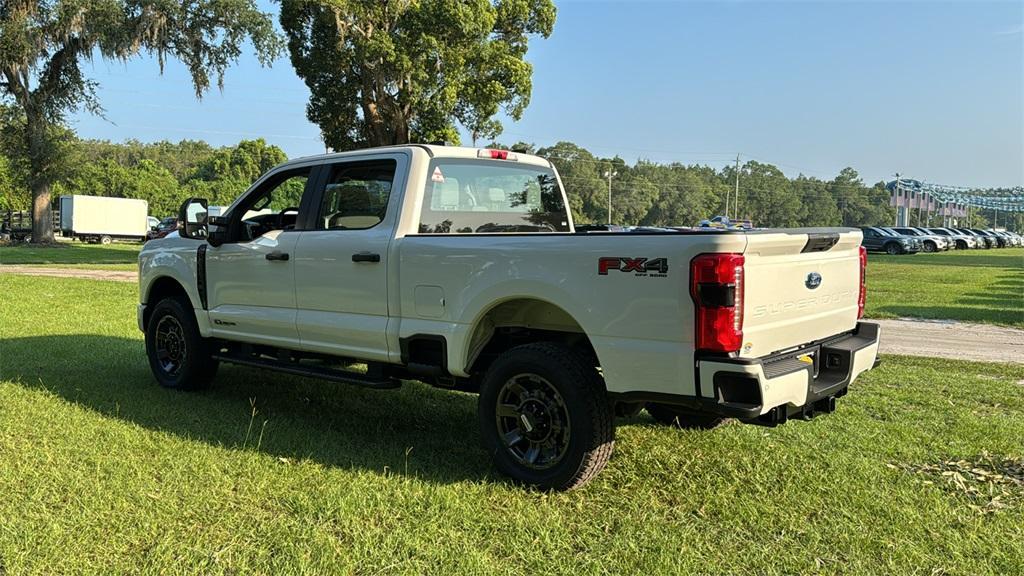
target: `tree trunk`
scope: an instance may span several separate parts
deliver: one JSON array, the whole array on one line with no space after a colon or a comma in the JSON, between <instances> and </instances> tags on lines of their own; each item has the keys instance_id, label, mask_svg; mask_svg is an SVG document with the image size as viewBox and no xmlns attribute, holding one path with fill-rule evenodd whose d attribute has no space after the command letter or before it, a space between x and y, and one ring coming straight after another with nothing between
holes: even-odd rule
<instances>
[{"instance_id":1,"label":"tree trunk","mask_svg":"<svg viewBox=\"0 0 1024 576\"><path fill-rule=\"evenodd\" d=\"M26 112L26 135L28 142L29 179L32 190L32 244L52 243L54 239L51 204L50 169L47 156L46 141L47 126L44 119L36 115L36 107L30 107Z\"/></svg>"},{"instance_id":2,"label":"tree trunk","mask_svg":"<svg viewBox=\"0 0 1024 576\"><path fill-rule=\"evenodd\" d=\"M33 199L32 210L32 244L50 243L54 242L53 225L53 219L51 207L51 192L49 183L42 179L37 179L33 184L32 195Z\"/></svg>"}]
</instances>

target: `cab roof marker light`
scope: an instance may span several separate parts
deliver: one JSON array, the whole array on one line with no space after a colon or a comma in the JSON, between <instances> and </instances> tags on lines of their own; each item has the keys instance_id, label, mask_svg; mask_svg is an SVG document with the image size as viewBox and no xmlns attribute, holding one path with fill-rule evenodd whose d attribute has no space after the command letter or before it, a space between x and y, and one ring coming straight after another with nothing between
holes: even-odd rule
<instances>
[{"instance_id":1,"label":"cab roof marker light","mask_svg":"<svg viewBox=\"0 0 1024 576\"><path fill-rule=\"evenodd\" d=\"M513 161L517 161L519 157L514 153L506 150L484 149L479 149L477 154L478 158L492 159Z\"/></svg>"}]
</instances>

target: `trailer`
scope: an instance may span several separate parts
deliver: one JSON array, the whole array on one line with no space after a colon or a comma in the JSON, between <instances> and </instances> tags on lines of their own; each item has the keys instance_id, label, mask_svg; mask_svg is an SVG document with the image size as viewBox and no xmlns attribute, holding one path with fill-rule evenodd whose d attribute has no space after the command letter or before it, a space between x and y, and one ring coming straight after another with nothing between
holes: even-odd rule
<instances>
[{"instance_id":1,"label":"trailer","mask_svg":"<svg viewBox=\"0 0 1024 576\"><path fill-rule=\"evenodd\" d=\"M148 218L148 204L145 200L79 195L60 196L60 227L62 235L87 242L108 244L115 240L145 241L149 229Z\"/></svg>"}]
</instances>

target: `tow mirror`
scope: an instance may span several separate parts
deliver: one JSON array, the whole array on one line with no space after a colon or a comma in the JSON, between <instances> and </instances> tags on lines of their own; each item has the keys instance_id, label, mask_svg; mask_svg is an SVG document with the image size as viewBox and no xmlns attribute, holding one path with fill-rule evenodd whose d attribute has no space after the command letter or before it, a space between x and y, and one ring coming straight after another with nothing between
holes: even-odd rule
<instances>
[{"instance_id":1,"label":"tow mirror","mask_svg":"<svg viewBox=\"0 0 1024 576\"><path fill-rule=\"evenodd\" d=\"M181 206L179 213L179 220L182 224L179 234L183 237L203 240L207 238L208 234L207 218L208 216L208 207L207 200L202 198L188 198Z\"/></svg>"}]
</instances>

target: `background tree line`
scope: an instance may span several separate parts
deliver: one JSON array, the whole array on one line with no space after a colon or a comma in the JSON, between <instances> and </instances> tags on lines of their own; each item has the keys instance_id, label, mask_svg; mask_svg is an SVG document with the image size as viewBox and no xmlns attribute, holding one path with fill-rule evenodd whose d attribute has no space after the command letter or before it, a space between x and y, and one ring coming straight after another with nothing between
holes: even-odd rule
<instances>
[{"instance_id":1,"label":"background tree line","mask_svg":"<svg viewBox=\"0 0 1024 576\"><path fill-rule=\"evenodd\" d=\"M66 144L60 178L52 183L54 200L61 195L76 194L142 199L148 201L150 214L159 217L174 215L184 199L194 196L207 198L213 205L227 205L263 173L288 158L280 148L258 139L241 141L235 146L215 148L203 141L183 140L177 143L165 142L147 143L131 140L121 144L94 140L81 140ZM32 203L25 162L0 151L0 210L27 210Z\"/></svg>"},{"instance_id":2,"label":"background tree line","mask_svg":"<svg viewBox=\"0 0 1024 576\"><path fill-rule=\"evenodd\" d=\"M123 143L69 138L65 146L60 178L53 183L54 197L70 193L144 199L150 204L150 213L157 216L173 215L184 198L195 196L208 198L212 205L227 205L263 173L288 158L282 150L261 140L243 140L234 146L215 148L199 140L147 143L131 140ZM602 158L569 141L539 148L521 143L514 146L551 159L560 172L577 223L603 223L607 221L608 180L602 175L612 169L612 222L617 224L658 226L669 225L696 225L700 220L724 213L726 195L734 192L735 168L731 166L720 169L702 165L664 164L641 160L629 165L621 157ZM751 160L740 166L739 216L751 219L756 225L777 227L859 225L891 225L895 210L888 206L888 193L881 182L868 187L853 168L844 169L830 181L801 175L791 178L772 165ZM32 202L25 163L0 145L0 210L27 210ZM730 200L730 213L735 214L734 200Z\"/></svg>"}]
</instances>

